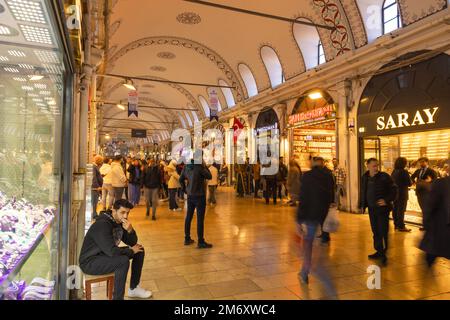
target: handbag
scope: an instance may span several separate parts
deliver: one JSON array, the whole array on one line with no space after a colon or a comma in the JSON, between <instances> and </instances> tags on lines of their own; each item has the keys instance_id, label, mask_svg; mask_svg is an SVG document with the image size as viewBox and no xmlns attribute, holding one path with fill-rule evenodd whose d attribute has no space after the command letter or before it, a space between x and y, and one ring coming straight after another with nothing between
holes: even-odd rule
<instances>
[{"instance_id":1,"label":"handbag","mask_svg":"<svg viewBox=\"0 0 450 320\"><path fill-rule=\"evenodd\" d=\"M327 216L323 224L323 231L331 233L333 233L337 232L340 224L338 217L337 209L336 206L330 206Z\"/></svg>"}]
</instances>

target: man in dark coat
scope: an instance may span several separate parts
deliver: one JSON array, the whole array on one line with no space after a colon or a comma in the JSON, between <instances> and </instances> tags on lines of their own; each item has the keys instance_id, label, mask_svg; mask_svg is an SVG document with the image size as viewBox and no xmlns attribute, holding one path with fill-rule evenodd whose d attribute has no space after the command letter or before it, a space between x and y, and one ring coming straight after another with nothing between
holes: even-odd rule
<instances>
[{"instance_id":1,"label":"man in dark coat","mask_svg":"<svg viewBox=\"0 0 450 320\"><path fill-rule=\"evenodd\" d=\"M192 245L194 242L190 235L191 224L195 210L197 210L197 227L198 243L197 245L199 249L205 249L212 248L212 244L207 243L204 238L204 223L206 207L206 196L207 180L211 180L212 176L205 164L201 164L201 150L197 150L194 154L194 159L192 159L191 163L184 168L180 176L179 181L184 192L187 193L187 211L185 221L185 245Z\"/></svg>"},{"instance_id":2,"label":"man in dark coat","mask_svg":"<svg viewBox=\"0 0 450 320\"><path fill-rule=\"evenodd\" d=\"M299 225L306 225L307 230L303 240L304 260L302 268L299 274L300 278L304 283L308 283L308 277L311 267L311 263L313 242L316 232L318 226L323 224L328 213L330 206L334 201L334 180L330 171L324 168L324 159L320 157L313 158L312 169L302 175L301 180L299 199L300 203L297 212L297 221Z\"/></svg>"},{"instance_id":3,"label":"man in dark coat","mask_svg":"<svg viewBox=\"0 0 450 320\"><path fill-rule=\"evenodd\" d=\"M362 177L361 185L360 206L363 213L367 207L369 211L370 222L373 235L374 246L376 253L369 255L368 259L381 259L383 263L387 262L386 252L388 248L389 214L393 207L393 202L396 198L397 194L397 189L390 175L379 170L379 164L378 160L374 158L369 158L366 163L368 170Z\"/></svg>"},{"instance_id":4,"label":"man in dark coat","mask_svg":"<svg viewBox=\"0 0 450 320\"><path fill-rule=\"evenodd\" d=\"M430 187L432 182L437 179L437 173L433 169L429 167L429 158L423 157L418 160L420 168L415 171L411 177L412 182L416 184L416 194L418 201L420 207L422 211L422 216L424 213L426 204L428 199L427 199L430 193ZM425 230L425 228L421 228L421 231Z\"/></svg>"},{"instance_id":5,"label":"man in dark coat","mask_svg":"<svg viewBox=\"0 0 450 320\"><path fill-rule=\"evenodd\" d=\"M443 257L450 260L450 178L448 175L447 177L439 179L432 183L431 190L424 216L424 224L426 232L420 246L421 249L427 253L427 262L431 267L437 257Z\"/></svg>"},{"instance_id":6,"label":"man in dark coat","mask_svg":"<svg viewBox=\"0 0 450 320\"><path fill-rule=\"evenodd\" d=\"M92 214L92 218L93 220L97 218L97 208L100 195L101 195L103 182L103 178L101 174L100 173L99 169L103 163L103 157L99 155L96 155L94 159L93 172L92 177L91 194Z\"/></svg>"}]
</instances>

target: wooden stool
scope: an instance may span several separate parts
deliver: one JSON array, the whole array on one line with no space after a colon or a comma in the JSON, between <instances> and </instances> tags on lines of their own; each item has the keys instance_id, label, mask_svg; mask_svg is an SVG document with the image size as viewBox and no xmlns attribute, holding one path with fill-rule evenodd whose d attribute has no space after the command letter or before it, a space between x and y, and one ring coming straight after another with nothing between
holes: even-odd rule
<instances>
[{"instance_id":1,"label":"wooden stool","mask_svg":"<svg viewBox=\"0 0 450 320\"><path fill-rule=\"evenodd\" d=\"M113 296L114 284L114 273L109 273L111 274L99 275L89 275L85 274L85 282L86 300L91 300L92 294L92 284L106 281L107 283L107 296L109 300L112 300Z\"/></svg>"}]
</instances>

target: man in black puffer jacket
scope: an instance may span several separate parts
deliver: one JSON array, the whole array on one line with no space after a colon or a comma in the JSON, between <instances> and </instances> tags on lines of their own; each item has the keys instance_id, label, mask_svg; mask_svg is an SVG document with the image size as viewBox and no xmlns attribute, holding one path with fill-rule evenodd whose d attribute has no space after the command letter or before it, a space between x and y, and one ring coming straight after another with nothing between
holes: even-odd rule
<instances>
[{"instance_id":1,"label":"man in black puffer jacket","mask_svg":"<svg viewBox=\"0 0 450 320\"><path fill-rule=\"evenodd\" d=\"M190 232L191 224L195 209L197 209L197 222L198 244L199 249L211 248L213 246L204 240L204 222L206 207L206 194L207 180L211 180L212 176L205 164L197 164L201 162L202 156L201 150L197 150L194 155L194 158L189 165L185 166L180 176L179 181L184 191L188 194L187 212L185 222L185 240L184 244L187 245L194 243L194 240L190 236ZM193 163L195 158L197 163Z\"/></svg>"},{"instance_id":2,"label":"man in black puffer jacket","mask_svg":"<svg viewBox=\"0 0 450 320\"><path fill-rule=\"evenodd\" d=\"M397 196L397 188L389 174L379 171L379 164L378 160L374 158L369 158L366 163L368 170L362 177L361 185L360 206L363 213L367 207L369 211L370 222L373 235L374 246L376 253L369 255L368 259L381 259L383 263L387 263L386 253L388 246L389 214L393 207L393 202Z\"/></svg>"}]
</instances>

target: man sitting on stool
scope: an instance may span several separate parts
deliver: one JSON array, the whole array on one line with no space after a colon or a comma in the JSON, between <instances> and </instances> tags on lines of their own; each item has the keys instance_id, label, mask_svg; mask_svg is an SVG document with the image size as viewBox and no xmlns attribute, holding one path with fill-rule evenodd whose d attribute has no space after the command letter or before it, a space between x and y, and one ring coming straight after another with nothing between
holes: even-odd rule
<instances>
[{"instance_id":1,"label":"man sitting on stool","mask_svg":"<svg viewBox=\"0 0 450 320\"><path fill-rule=\"evenodd\" d=\"M124 300L126 280L129 267L129 260L132 259L132 268L130 286L128 293L128 297L146 299L151 297L152 293L138 286L140 281L143 264L145 255L143 246L137 243L138 239L136 233L128 219L129 212L134 207L131 203L124 199L120 199L114 202L112 210L104 211L89 229L85 237L81 251L79 261L81 269L85 274L92 275L102 275L114 272L115 276L113 300ZM127 247L119 247L120 242L126 243Z\"/></svg>"}]
</instances>

